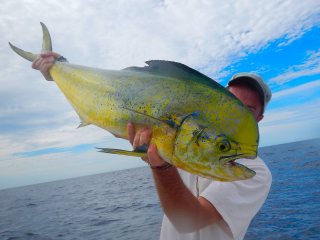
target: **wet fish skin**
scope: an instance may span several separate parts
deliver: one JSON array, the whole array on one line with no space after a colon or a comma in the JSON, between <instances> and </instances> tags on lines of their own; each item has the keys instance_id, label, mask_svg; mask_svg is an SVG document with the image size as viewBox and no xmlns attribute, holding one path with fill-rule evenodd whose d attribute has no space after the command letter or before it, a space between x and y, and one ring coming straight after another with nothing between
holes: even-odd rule
<instances>
[{"instance_id":1,"label":"wet fish skin","mask_svg":"<svg viewBox=\"0 0 320 240\"><path fill-rule=\"evenodd\" d=\"M206 76L182 64L168 61L154 60L146 62L147 66L142 68L132 67L121 70L105 70L87 67L56 61L49 71L51 76L78 114L81 120L80 126L93 124L123 138L128 138L126 128L128 121L133 122L138 129L147 125L153 128L152 142L156 144L160 155L166 161L180 168L195 174L208 178L221 181L231 181L247 179L255 175L254 171L233 161L239 158L256 158L259 136L257 124L250 110L222 86ZM45 25L41 22L44 38L43 51L52 50L50 34ZM111 153L136 156L143 156L146 152L134 152L104 148L100 151ZM30 61L34 60L38 55L21 50L9 43L11 48L18 54Z\"/></svg>"}]
</instances>

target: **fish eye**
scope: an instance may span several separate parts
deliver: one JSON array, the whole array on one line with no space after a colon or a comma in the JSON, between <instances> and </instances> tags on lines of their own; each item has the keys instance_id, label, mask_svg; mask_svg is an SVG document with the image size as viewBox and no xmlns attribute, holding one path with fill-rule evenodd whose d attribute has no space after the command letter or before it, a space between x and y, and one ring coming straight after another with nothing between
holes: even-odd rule
<instances>
[{"instance_id":1,"label":"fish eye","mask_svg":"<svg viewBox=\"0 0 320 240\"><path fill-rule=\"evenodd\" d=\"M231 148L231 146L228 140L224 139L226 140L223 140L217 143L217 145L218 149L222 152L226 152L230 150Z\"/></svg>"}]
</instances>

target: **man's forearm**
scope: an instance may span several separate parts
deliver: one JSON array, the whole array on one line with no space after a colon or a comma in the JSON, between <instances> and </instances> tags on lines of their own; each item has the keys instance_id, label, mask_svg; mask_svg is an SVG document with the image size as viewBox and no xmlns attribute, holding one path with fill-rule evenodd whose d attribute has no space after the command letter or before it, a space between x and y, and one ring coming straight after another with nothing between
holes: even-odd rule
<instances>
[{"instance_id":1,"label":"man's forearm","mask_svg":"<svg viewBox=\"0 0 320 240\"><path fill-rule=\"evenodd\" d=\"M183 232L191 232L199 229L221 219L221 216L212 204L204 198L196 198L184 184L176 168L172 167L168 168L163 164L167 164L159 155L155 144L150 144L147 153L148 157L143 159L145 161L149 163L152 168L154 178L161 204L165 213L178 231ZM128 138L133 147L141 146L144 144L149 144L150 142L152 131L148 128L142 128L136 133L133 123L128 123Z\"/></svg>"},{"instance_id":2,"label":"man's forearm","mask_svg":"<svg viewBox=\"0 0 320 240\"><path fill-rule=\"evenodd\" d=\"M194 196L184 184L176 168L172 167L165 170L158 170L156 169L152 170L156 186L161 204L164 211L166 215L170 220L178 231L183 232L190 232L195 231L215 221L220 219L220 215L217 213L208 212L198 199Z\"/></svg>"}]
</instances>

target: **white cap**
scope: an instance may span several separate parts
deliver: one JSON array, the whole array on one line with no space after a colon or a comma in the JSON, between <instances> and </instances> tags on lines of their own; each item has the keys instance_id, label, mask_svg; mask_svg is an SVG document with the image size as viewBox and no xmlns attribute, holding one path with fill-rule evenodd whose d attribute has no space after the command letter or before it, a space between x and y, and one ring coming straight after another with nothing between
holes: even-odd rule
<instances>
[{"instance_id":1,"label":"white cap","mask_svg":"<svg viewBox=\"0 0 320 240\"><path fill-rule=\"evenodd\" d=\"M243 73L238 73L233 76L228 83L228 86L231 86L233 82L234 83L239 83L244 82L242 83L248 84L256 88L263 104L263 113L265 110L267 105L271 99L272 95L271 91L269 87L264 81L262 77L257 74L252 73L242 72Z\"/></svg>"}]
</instances>

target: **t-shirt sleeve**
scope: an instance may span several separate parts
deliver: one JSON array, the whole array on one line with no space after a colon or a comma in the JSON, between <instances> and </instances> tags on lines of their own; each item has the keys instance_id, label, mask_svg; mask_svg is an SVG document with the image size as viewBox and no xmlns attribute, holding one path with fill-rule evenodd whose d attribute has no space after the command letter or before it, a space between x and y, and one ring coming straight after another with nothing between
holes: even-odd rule
<instances>
[{"instance_id":1,"label":"t-shirt sleeve","mask_svg":"<svg viewBox=\"0 0 320 240\"><path fill-rule=\"evenodd\" d=\"M213 205L221 215L224 220L228 225L235 239L236 239L244 233L252 220L262 206L268 195L272 181L272 177L270 171L260 158L260 164L244 164L256 172L256 175L251 179L232 182L212 182L200 195L213 204ZM248 161L257 161L255 160L245 160Z\"/></svg>"}]
</instances>

